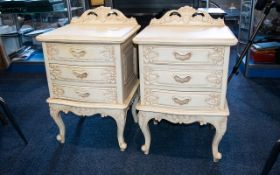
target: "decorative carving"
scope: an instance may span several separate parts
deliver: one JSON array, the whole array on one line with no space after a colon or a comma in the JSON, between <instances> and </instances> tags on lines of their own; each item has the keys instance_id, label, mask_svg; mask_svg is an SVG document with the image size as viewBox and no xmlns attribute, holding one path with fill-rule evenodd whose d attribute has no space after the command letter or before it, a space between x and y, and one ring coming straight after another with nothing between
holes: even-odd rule
<instances>
[{"instance_id":1,"label":"decorative carving","mask_svg":"<svg viewBox=\"0 0 280 175\"><path fill-rule=\"evenodd\" d=\"M143 101L144 105L149 105L154 104L158 102L159 97L158 97L154 95L153 94L151 89L146 88L144 91L144 103Z\"/></svg>"},{"instance_id":2,"label":"decorative carving","mask_svg":"<svg viewBox=\"0 0 280 175\"><path fill-rule=\"evenodd\" d=\"M114 67L108 67L106 68L105 69L103 75L105 76L104 78L107 83L111 84L115 84L116 82L116 68Z\"/></svg>"},{"instance_id":3,"label":"decorative carving","mask_svg":"<svg viewBox=\"0 0 280 175\"><path fill-rule=\"evenodd\" d=\"M114 9L112 9L109 7L104 7L102 6L97 8L88 10L83 13L80 18L73 18L71 22L71 24L115 24L130 24L137 25L137 22L135 18L127 18L123 13L118 10Z\"/></svg>"},{"instance_id":4,"label":"decorative carving","mask_svg":"<svg viewBox=\"0 0 280 175\"><path fill-rule=\"evenodd\" d=\"M46 51L48 59L52 60L52 58L53 60L55 56L59 54L59 51L55 44L51 43L47 43L45 44L46 46Z\"/></svg>"},{"instance_id":5,"label":"decorative carving","mask_svg":"<svg viewBox=\"0 0 280 175\"><path fill-rule=\"evenodd\" d=\"M54 84L53 83L52 91L55 96L58 97L62 95L64 95L65 92L64 91L62 88Z\"/></svg>"},{"instance_id":6,"label":"decorative carving","mask_svg":"<svg viewBox=\"0 0 280 175\"><path fill-rule=\"evenodd\" d=\"M113 46L103 46L103 48L104 50L100 52L99 56L100 55L106 62L114 62L115 60L115 51Z\"/></svg>"},{"instance_id":7,"label":"decorative carving","mask_svg":"<svg viewBox=\"0 0 280 175\"><path fill-rule=\"evenodd\" d=\"M58 65L53 64L49 64L50 74L51 79L55 80L59 78L60 77L62 72L61 71Z\"/></svg>"},{"instance_id":8,"label":"decorative carving","mask_svg":"<svg viewBox=\"0 0 280 175\"><path fill-rule=\"evenodd\" d=\"M153 63L154 61L155 60L159 58L159 53L154 50L153 47L147 46L143 46L143 51L144 63Z\"/></svg>"},{"instance_id":9,"label":"decorative carving","mask_svg":"<svg viewBox=\"0 0 280 175\"><path fill-rule=\"evenodd\" d=\"M147 86L148 85L152 84L153 81L157 80L160 76L154 72L153 72L151 68L147 67L144 67L144 82Z\"/></svg>"},{"instance_id":10,"label":"decorative carving","mask_svg":"<svg viewBox=\"0 0 280 175\"><path fill-rule=\"evenodd\" d=\"M82 98L86 98L90 96L90 93L85 91L76 90L75 93Z\"/></svg>"},{"instance_id":11,"label":"decorative carving","mask_svg":"<svg viewBox=\"0 0 280 175\"><path fill-rule=\"evenodd\" d=\"M208 75L206 78L208 82L213 84L214 86L218 88L221 87L222 83L223 71L221 70L217 70L219 71L215 71Z\"/></svg>"},{"instance_id":12,"label":"decorative carving","mask_svg":"<svg viewBox=\"0 0 280 175\"><path fill-rule=\"evenodd\" d=\"M212 63L213 63L219 66L222 65L223 65L224 61L224 48L215 48L209 52L208 57Z\"/></svg>"},{"instance_id":13,"label":"decorative carving","mask_svg":"<svg viewBox=\"0 0 280 175\"><path fill-rule=\"evenodd\" d=\"M215 19L211 17L208 13L199 11L194 9L194 8L187 6L183 7L182 7L177 10L171 10L165 13L165 15L159 19L154 18L154 19L151 20L150 25L194 25L213 26L225 26L224 21L223 19Z\"/></svg>"},{"instance_id":14,"label":"decorative carving","mask_svg":"<svg viewBox=\"0 0 280 175\"><path fill-rule=\"evenodd\" d=\"M205 99L205 102L212 108L217 108L220 104L220 95L216 93L211 93L213 94L209 94L209 97Z\"/></svg>"}]
</instances>

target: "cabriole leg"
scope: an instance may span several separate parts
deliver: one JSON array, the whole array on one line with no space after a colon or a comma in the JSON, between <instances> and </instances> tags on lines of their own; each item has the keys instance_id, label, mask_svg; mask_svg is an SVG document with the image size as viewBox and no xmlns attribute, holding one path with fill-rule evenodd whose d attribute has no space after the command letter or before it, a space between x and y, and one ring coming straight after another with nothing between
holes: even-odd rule
<instances>
[{"instance_id":1,"label":"cabriole leg","mask_svg":"<svg viewBox=\"0 0 280 175\"><path fill-rule=\"evenodd\" d=\"M127 145L124 139L124 131L126 120L126 111L122 111L117 114L118 115L112 116L115 120L117 125L117 135L119 146L121 151L124 151L127 147Z\"/></svg>"},{"instance_id":2,"label":"cabriole leg","mask_svg":"<svg viewBox=\"0 0 280 175\"><path fill-rule=\"evenodd\" d=\"M218 151L219 144L222 138L225 133L227 126L227 117L220 117L220 119L215 121L211 122L214 127L216 128L216 132L212 143L212 150L213 158L214 162L217 162L222 158L222 154Z\"/></svg>"},{"instance_id":3,"label":"cabriole leg","mask_svg":"<svg viewBox=\"0 0 280 175\"><path fill-rule=\"evenodd\" d=\"M146 155L150 153L149 152L151 141L150 129L149 128L148 123L150 119L146 116L145 117L144 112L140 111L139 111L138 115L139 125L142 132L144 136L145 142L145 143L141 148L141 149Z\"/></svg>"},{"instance_id":4,"label":"cabriole leg","mask_svg":"<svg viewBox=\"0 0 280 175\"><path fill-rule=\"evenodd\" d=\"M51 104L50 106L50 114L53 119L57 125L59 129L59 133L56 138L60 143L64 143L65 141L65 126L62 119L60 114L60 110L58 110L55 106L54 108Z\"/></svg>"}]
</instances>

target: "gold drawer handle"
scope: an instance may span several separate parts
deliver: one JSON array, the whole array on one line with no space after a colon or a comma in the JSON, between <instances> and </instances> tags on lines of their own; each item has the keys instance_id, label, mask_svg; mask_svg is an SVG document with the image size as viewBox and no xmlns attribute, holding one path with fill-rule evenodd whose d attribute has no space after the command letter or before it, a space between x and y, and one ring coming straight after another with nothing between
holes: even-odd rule
<instances>
[{"instance_id":1,"label":"gold drawer handle","mask_svg":"<svg viewBox=\"0 0 280 175\"><path fill-rule=\"evenodd\" d=\"M174 102L180 105L184 105L189 103L191 100L192 99L186 98L188 99L184 99L182 100L175 97L172 98Z\"/></svg>"},{"instance_id":2,"label":"gold drawer handle","mask_svg":"<svg viewBox=\"0 0 280 175\"><path fill-rule=\"evenodd\" d=\"M80 49L76 49L72 48L71 47L70 52L75 58L79 58L85 56L86 52L86 51Z\"/></svg>"},{"instance_id":3,"label":"gold drawer handle","mask_svg":"<svg viewBox=\"0 0 280 175\"><path fill-rule=\"evenodd\" d=\"M192 53L191 52L184 54L178 52L174 52L174 54L175 58L181 61L185 61L191 59L192 55Z\"/></svg>"},{"instance_id":4,"label":"gold drawer handle","mask_svg":"<svg viewBox=\"0 0 280 175\"><path fill-rule=\"evenodd\" d=\"M90 95L90 93L87 93L76 91L76 94L83 98L89 97Z\"/></svg>"},{"instance_id":5,"label":"gold drawer handle","mask_svg":"<svg viewBox=\"0 0 280 175\"><path fill-rule=\"evenodd\" d=\"M179 83L186 83L190 81L191 80L191 76L187 76L183 78L182 78L177 75L175 75L174 78L175 81Z\"/></svg>"},{"instance_id":6,"label":"gold drawer handle","mask_svg":"<svg viewBox=\"0 0 280 175\"><path fill-rule=\"evenodd\" d=\"M82 79L87 78L88 77L88 73L84 71L78 70L73 70L73 73L77 78Z\"/></svg>"}]
</instances>

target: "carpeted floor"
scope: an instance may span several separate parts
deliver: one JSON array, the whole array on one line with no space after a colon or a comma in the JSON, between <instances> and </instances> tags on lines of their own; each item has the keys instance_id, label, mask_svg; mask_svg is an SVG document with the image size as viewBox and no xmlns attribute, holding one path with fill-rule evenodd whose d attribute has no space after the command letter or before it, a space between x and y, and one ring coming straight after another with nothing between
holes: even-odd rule
<instances>
[{"instance_id":1,"label":"carpeted floor","mask_svg":"<svg viewBox=\"0 0 280 175\"><path fill-rule=\"evenodd\" d=\"M98 116L90 117L83 120L71 114L63 115L66 126L66 144L60 145L56 140L57 128L50 116L48 106L45 101L48 96L47 82L44 75L32 76L0 76L0 96L5 98L28 140L29 144L25 146L11 125L5 128L0 125L0 175L12 175L65 174L69 175L74 174L117 174L131 174L135 175L140 174L164 174L203 175L259 175L273 144L280 138L280 79L247 79L240 75L234 78L228 88L228 99L231 114L229 118L228 129L220 145L220 150L223 154L223 159L218 163L212 163L211 142L215 131L210 125L202 126L198 124L184 125L175 125L164 121L157 125L150 123L152 138L151 150L149 155L145 155L141 152L140 148L144 141L143 136L138 125L134 123L129 110L128 119L125 130L125 138L129 148L124 152L120 152L116 137L116 126L114 120L110 118L102 118ZM280 157L272 170L270 175L280 175Z\"/></svg>"}]
</instances>

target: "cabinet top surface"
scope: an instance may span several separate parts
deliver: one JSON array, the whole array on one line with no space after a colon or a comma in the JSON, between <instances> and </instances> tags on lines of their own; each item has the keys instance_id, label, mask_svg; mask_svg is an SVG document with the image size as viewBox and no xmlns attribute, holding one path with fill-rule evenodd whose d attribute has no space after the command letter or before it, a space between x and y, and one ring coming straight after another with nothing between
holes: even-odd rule
<instances>
[{"instance_id":1,"label":"cabinet top surface","mask_svg":"<svg viewBox=\"0 0 280 175\"><path fill-rule=\"evenodd\" d=\"M208 27L210 26L190 26L192 27L184 26L148 26L133 39L134 42L138 44L161 44L184 45L234 45L237 43L237 39L228 27L224 26Z\"/></svg>"},{"instance_id":2,"label":"cabinet top surface","mask_svg":"<svg viewBox=\"0 0 280 175\"><path fill-rule=\"evenodd\" d=\"M38 36L36 39L40 41L49 42L61 42L90 43L121 43L123 42L137 31L140 27L137 25L97 25L93 26L82 24L71 24L66 26L65 26L49 32Z\"/></svg>"},{"instance_id":3,"label":"cabinet top surface","mask_svg":"<svg viewBox=\"0 0 280 175\"><path fill-rule=\"evenodd\" d=\"M161 44L184 45L234 45L237 43L237 39L228 27L224 23L224 19L213 19L207 12L199 10L194 9L188 6L184 6L177 10L171 10L167 12L159 19L152 19L148 27L147 27L135 37L133 41L138 44Z\"/></svg>"},{"instance_id":4,"label":"cabinet top surface","mask_svg":"<svg viewBox=\"0 0 280 175\"><path fill-rule=\"evenodd\" d=\"M83 13L81 17L73 19L70 24L47 33L38 36L36 39L40 41L47 42L64 42L87 43L122 43L128 38L136 32L140 27L134 18L128 18L119 11L108 7L99 7L94 9L88 10Z\"/></svg>"}]
</instances>

